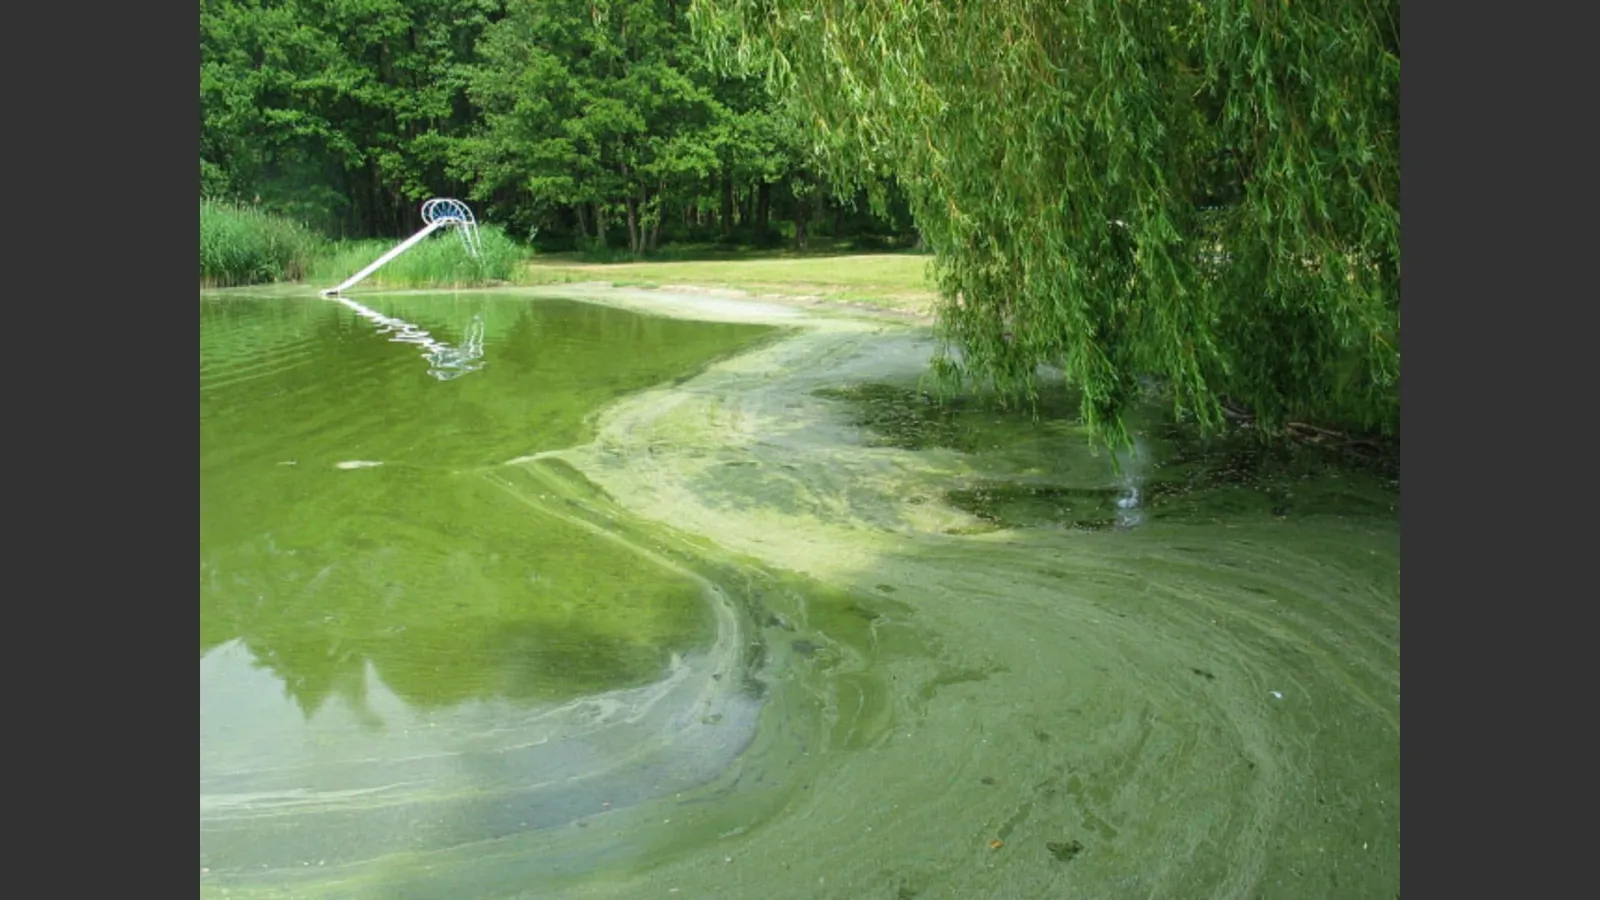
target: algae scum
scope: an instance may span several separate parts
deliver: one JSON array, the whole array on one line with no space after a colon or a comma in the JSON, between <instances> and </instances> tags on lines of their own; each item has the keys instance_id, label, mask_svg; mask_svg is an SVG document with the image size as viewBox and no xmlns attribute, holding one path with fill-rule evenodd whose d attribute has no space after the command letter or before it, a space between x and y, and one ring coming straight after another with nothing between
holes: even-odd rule
<instances>
[{"instance_id":1,"label":"algae scum","mask_svg":"<svg viewBox=\"0 0 1600 900\"><path fill-rule=\"evenodd\" d=\"M584 304L532 292L374 295L352 306L280 292L214 294L201 299L201 883L203 895L339 897L1370 897L1398 892L1399 558L1394 474L1310 457L1265 456L1247 445L1192 446L1153 415L1122 464L1092 453L1065 405L1033 418L972 399L937 405L919 387L932 344L920 329L617 292Z\"/></svg>"}]
</instances>

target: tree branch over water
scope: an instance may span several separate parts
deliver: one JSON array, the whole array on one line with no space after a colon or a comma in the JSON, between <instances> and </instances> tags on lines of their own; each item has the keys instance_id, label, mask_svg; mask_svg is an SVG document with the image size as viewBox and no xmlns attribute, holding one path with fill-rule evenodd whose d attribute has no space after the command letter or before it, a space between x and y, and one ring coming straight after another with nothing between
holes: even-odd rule
<instances>
[{"instance_id":1,"label":"tree branch over water","mask_svg":"<svg viewBox=\"0 0 1600 900\"><path fill-rule=\"evenodd\" d=\"M1398 2L1257 2L996 0L980 4L911 0L695 0L693 20L718 57L730 66L765 70L776 89L799 99L822 132L835 184L892 177L910 191L915 222L936 254L945 347L935 364L949 386L984 380L1016 399L1035 400L1039 366L1058 367L1083 394L1082 415L1107 440L1124 440L1123 415L1145 377L1163 383L1179 413L1214 431L1226 423L1224 396L1247 408L1265 434L1281 434L1293 423L1358 434L1394 434L1399 418L1399 69Z\"/></svg>"}]
</instances>

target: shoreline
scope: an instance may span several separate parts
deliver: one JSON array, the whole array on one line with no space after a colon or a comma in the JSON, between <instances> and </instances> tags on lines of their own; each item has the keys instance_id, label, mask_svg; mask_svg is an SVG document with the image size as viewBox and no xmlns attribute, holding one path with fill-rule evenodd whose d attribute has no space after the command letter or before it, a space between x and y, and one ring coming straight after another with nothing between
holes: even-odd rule
<instances>
[{"instance_id":1,"label":"shoreline","mask_svg":"<svg viewBox=\"0 0 1600 900\"><path fill-rule=\"evenodd\" d=\"M533 283L503 282L481 286L375 287L347 292L349 297L457 293L514 293L547 296L573 296L589 301L605 302L608 298L643 301L624 304L633 307L648 307L662 312L687 304L695 306L727 309L748 307L749 318L732 315L729 319L759 324L769 321L773 306L791 310L925 326L932 326L937 318L930 312L899 306L830 298L825 295L777 292L761 293L741 289L675 282L656 286L629 285L599 278L593 281ZM287 294L316 293L322 289L306 282L280 282L224 287L200 287L201 296L236 294Z\"/></svg>"},{"instance_id":2,"label":"shoreline","mask_svg":"<svg viewBox=\"0 0 1600 900\"><path fill-rule=\"evenodd\" d=\"M455 293L507 293L575 299L660 315L715 321L773 325L820 324L830 320L835 322L862 321L926 328L934 327L938 318L929 311L834 298L813 293L763 292L690 283L665 283L658 285L630 285L605 278L587 281L531 283L503 282L475 287L377 287L349 293L351 297ZM1398 436L1346 433L1308 422L1287 422L1284 433L1268 440L1269 444L1318 448L1328 452L1351 456L1358 466L1374 464L1397 468ZM278 283L201 289L201 296L231 293L294 293L320 290L305 282ZM1254 416L1227 409L1228 426L1217 437L1236 436L1255 427Z\"/></svg>"}]
</instances>

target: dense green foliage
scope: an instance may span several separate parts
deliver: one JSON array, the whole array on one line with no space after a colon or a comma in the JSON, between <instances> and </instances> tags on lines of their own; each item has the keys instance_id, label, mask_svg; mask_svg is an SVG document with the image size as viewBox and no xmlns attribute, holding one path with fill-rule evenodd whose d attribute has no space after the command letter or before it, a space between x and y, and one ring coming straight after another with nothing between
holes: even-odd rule
<instances>
[{"instance_id":1,"label":"dense green foliage","mask_svg":"<svg viewBox=\"0 0 1600 900\"><path fill-rule=\"evenodd\" d=\"M873 233L892 239L910 228L904 197L874 215L846 186L835 193L820 178L799 123L770 97L761 78L719 76L693 41L683 0L201 0L201 195L244 200L306 222L335 237L398 237L420 227L418 204L432 195L470 199L482 218L551 249L625 248L636 255L673 240L771 245L784 239L778 226L801 248L819 220L830 235Z\"/></svg>"},{"instance_id":2,"label":"dense green foliage","mask_svg":"<svg viewBox=\"0 0 1600 900\"><path fill-rule=\"evenodd\" d=\"M201 193L288 215L335 236L396 238L418 227L418 201L443 194L471 199L485 219L547 248L646 254L669 242L805 246L809 233L904 233L911 220L936 257L945 347L937 362L950 383L989 381L1006 396L1034 399L1039 366L1058 367L1083 395L1082 414L1108 438L1120 435L1122 412L1146 383L1161 384L1181 412L1213 427L1230 411L1252 415L1266 433L1297 421L1353 431L1394 431L1399 421L1398 3L1158 0L960 4L925 0L201 0ZM294 276L249 263L233 248L223 281Z\"/></svg>"},{"instance_id":3,"label":"dense green foliage","mask_svg":"<svg viewBox=\"0 0 1600 900\"><path fill-rule=\"evenodd\" d=\"M262 200L263 204L339 235L392 236L420 227L418 204L433 194L455 195L463 185L450 179L446 165L451 139L465 132L473 120L464 100L461 67L468 61L478 35L501 4L496 0L202 0L200 8L201 192Z\"/></svg>"},{"instance_id":4,"label":"dense green foliage","mask_svg":"<svg viewBox=\"0 0 1600 900\"><path fill-rule=\"evenodd\" d=\"M268 282L297 280L304 276L325 242L302 224L251 207L202 199L199 211L200 253L200 281L202 286L227 286Z\"/></svg>"},{"instance_id":5,"label":"dense green foliage","mask_svg":"<svg viewBox=\"0 0 1600 900\"><path fill-rule=\"evenodd\" d=\"M1083 394L1082 414L1106 437L1122 437L1121 414L1147 378L1170 390L1180 411L1216 426L1230 406L1253 414L1266 433L1297 420L1362 431L1393 431L1399 417L1399 2L1187 0L992 0L980 4L929 0L696 0L694 14L725 60L768 72L778 88L799 100L825 136L834 181L895 176L908 190L917 226L936 253L947 347L940 368L953 383L982 378L1013 396L1035 397L1038 366L1058 366Z\"/></svg>"},{"instance_id":6,"label":"dense green foliage","mask_svg":"<svg viewBox=\"0 0 1600 900\"><path fill-rule=\"evenodd\" d=\"M517 266L527 258L527 251L497 226L487 225L480 228L480 254L475 258L466 253L457 235L449 232L436 234L389 262L362 282L363 285L413 288L481 286L511 280ZM315 260L308 274L314 280L331 284L342 281L369 264L394 246L392 241L369 239L340 242Z\"/></svg>"},{"instance_id":7,"label":"dense green foliage","mask_svg":"<svg viewBox=\"0 0 1600 900\"><path fill-rule=\"evenodd\" d=\"M565 205L577 211L580 236L603 242L608 219L620 213L625 220L630 252L653 248L658 241L665 204L674 199L681 208L738 149L729 146L728 110L717 100L714 81L697 65L686 28L676 26L676 4L668 1L664 17L653 0L637 0L596 6L584 0L511 0L505 17L486 33L468 93L485 113L485 127L465 148L464 158L480 177L476 194L482 198L507 189L524 195L534 211Z\"/></svg>"}]
</instances>

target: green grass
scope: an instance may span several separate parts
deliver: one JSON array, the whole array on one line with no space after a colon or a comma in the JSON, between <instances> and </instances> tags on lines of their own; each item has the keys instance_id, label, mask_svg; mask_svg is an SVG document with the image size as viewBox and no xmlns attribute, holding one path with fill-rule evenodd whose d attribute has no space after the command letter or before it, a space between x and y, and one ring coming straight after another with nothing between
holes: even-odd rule
<instances>
[{"instance_id":1,"label":"green grass","mask_svg":"<svg viewBox=\"0 0 1600 900\"><path fill-rule=\"evenodd\" d=\"M825 234L810 236L806 250L794 249L792 233L779 228L765 236L743 233L717 240L674 239L642 257L636 256L623 247L574 249L568 246L554 245L542 248L539 253L591 263L651 262L722 260L765 258L801 258L831 255L859 255L904 253L912 251L902 239L873 235L859 235L840 238Z\"/></svg>"},{"instance_id":2,"label":"green grass","mask_svg":"<svg viewBox=\"0 0 1600 900\"><path fill-rule=\"evenodd\" d=\"M250 207L221 201L203 199L200 203L200 281L203 288L298 280L303 277L326 242L300 223Z\"/></svg>"},{"instance_id":3,"label":"green grass","mask_svg":"<svg viewBox=\"0 0 1600 900\"><path fill-rule=\"evenodd\" d=\"M906 252L840 256L748 251L737 256L686 261L592 263L575 254L543 255L521 267L514 280L523 284L602 282L631 287L691 287L741 290L749 293L797 297L813 297L837 302L856 303L922 314L930 312L937 293L926 272L931 257Z\"/></svg>"},{"instance_id":4,"label":"green grass","mask_svg":"<svg viewBox=\"0 0 1600 900\"><path fill-rule=\"evenodd\" d=\"M365 286L415 288L480 286L512 280L518 266L526 260L529 253L495 225L479 226L482 254L477 260L467 254L458 236L445 230L430 237L389 262L361 283ZM310 280L334 285L361 270L396 245L398 240L341 241L315 261L307 275Z\"/></svg>"},{"instance_id":5,"label":"green grass","mask_svg":"<svg viewBox=\"0 0 1600 900\"><path fill-rule=\"evenodd\" d=\"M361 282L368 287L409 288L477 287L501 282L534 285L591 282L646 288L695 288L736 290L759 295L812 298L924 314L931 312L936 293L926 274L930 256L904 252L839 254L848 244L817 240L812 250L738 248L712 244L675 246L647 261L609 261L592 253L542 254L536 258L497 226L480 226L483 255L477 260L466 254L456 234L439 233L416 245ZM297 223L248 207L214 201L201 201L201 281L203 288L281 281L307 281L328 287L343 281L394 247L397 240L375 239L330 243Z\"/></svg>"}]
</instances>

